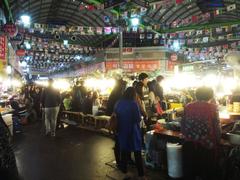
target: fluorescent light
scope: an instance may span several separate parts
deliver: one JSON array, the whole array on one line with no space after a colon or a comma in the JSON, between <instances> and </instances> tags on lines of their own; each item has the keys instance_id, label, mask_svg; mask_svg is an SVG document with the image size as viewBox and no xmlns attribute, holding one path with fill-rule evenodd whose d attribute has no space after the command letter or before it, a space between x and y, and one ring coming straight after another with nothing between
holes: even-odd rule
<instances>
[{"instance_id":1,"label":"fluorescent light","mask_svg":"<svg viewBox=\"0 0 240 180\"><path fill-rule=\"evenodd\" d=\"M131 18L131 22L132 26L138 26L139 24L139 18L135 17L133 18Z\"/></svg>"},{"instance_id":2,"label":"fluorescent light","mask_svg":"<svg viewBox=\"0 0 240 180\"><path fill-rule=\"evenodd\" d=\"M63 43L66 47L68 44L68 40L63 40Z\"/></svg>"},{"instance_id":3,"label":"fluorescent light","mask_svg":"<svg viewBox=\"0 0 240 180\"><path fill-rule=\"evenodd\" d=\"M29 42L26 42L24 43L27 50L31 49L31 46Z\"/></svg>"},{"instance_id":4,"label":"fluorescent light","mask_svg":"<svg viewBox=\"0 0 240 180\"><path fill-rule=\"evenodd\" d=\"M6 68L6 70L7 74L11 74L12 70L11 66L9 64Z\"/></svg>"},{"instance_id":5,"label":"fluorescent light","mask_svg":"<svg viewBox=\"0 0 240 180\"><path fill-rule=\"evenodd\" d=\"M25 26L29 26L30 24L30 16L26 15L22 15L21 18L21 20L24 25Z\"/></svg>"},{"instance_id":6,"label":"fluorescent light","mask_svg":"<svg viewBox=\"0 0 240 180\"><path fill-rule=\"evenodd\" d=\"M180 49L180 45L178 40L175 40L173 44L173 46L174 50L178 51Z\"/></svg>"}]
</instances>

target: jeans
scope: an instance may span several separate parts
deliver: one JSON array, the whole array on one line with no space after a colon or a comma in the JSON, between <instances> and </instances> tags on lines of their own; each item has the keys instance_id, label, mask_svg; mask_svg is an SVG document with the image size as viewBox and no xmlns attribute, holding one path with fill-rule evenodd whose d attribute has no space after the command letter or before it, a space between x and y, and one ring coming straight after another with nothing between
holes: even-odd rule
<instances>
[{"instance_id":1,"label":"jeans","mask_svg":"<svg viewBox=\"0 0 240 180\"><path fill-rule=\"evenodd\" d=\"M56 124L59 110L59 106L55 107L45 108L45 122L46 134L50 132L51 132L51 134L55 135L56 128Z\"/></svg>"}]
</instances>

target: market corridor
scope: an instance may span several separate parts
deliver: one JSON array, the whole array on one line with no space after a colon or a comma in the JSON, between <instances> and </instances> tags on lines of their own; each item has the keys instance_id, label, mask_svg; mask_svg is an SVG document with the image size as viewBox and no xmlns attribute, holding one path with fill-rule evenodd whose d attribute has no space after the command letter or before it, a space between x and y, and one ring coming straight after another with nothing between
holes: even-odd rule
<instances>
[{"instance_id":1,"label":"market corridor","mask_svg":"<svg viewBox=\"0 0 240 180\"><path fill-rule=\"evenodd\" d=\"M114 145L111 139L98 133L93 132L74 127L68 127L57 131L57 135L54 139L42 135L41 124L32 124L24 127L24 133L15 137L14 142L14 149L19 172L23 180L109 180L113 179L117 180L121 180L121 172L112 167L105 164L115 159L114 158L112 147ZM147 169L147 175L149 180L163 180L167 179L165 173L161 173L159 171ZM132 171L137 171L133 167Z\"/></svg>"},{"instance_id":2,"label":"market corridor","mask_svg":"<svg viewBox=\"0 0 240 180\"><path fill-rule=\"evenodd\" d=\"M19 172L24 180L76 180L80 179L85 180L106 179L106 174L109 168L105 163L113 159L112 147L113 143L111 139L91 132L69 127L58 131L57 136L54 140L45 136L41 135L41 129L39 124L27 126L24 130L24 134L17 137L14 141L14 146Z\"/></svg>"}]
</instances>

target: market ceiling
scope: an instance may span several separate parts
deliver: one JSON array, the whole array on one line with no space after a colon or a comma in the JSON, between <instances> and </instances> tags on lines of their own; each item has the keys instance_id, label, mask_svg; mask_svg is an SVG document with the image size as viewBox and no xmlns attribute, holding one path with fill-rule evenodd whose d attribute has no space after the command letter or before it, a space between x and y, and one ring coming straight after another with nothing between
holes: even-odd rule
<instances>
[{"instance_id":1,"label":"market ceiling","mask_svg":"<svg viewBox=\"0 0 240 180\"><path fill-rule=\"evenodd\" d=\"M102 3L103 5L104 0L4 0L9 2L10 8L12 12L13 16L15 20L19 18L22 14L28 14L32 19L31 21L34 23L49 23L71 25L76 25L91 26L95 27L100 26L116 25L116 11L110 8L103 10L98 10ZM199 2L207 0L163 0L159 1L155 0L147 0L150 4L149 9L153 3L158 2L163 2L162 5L155 8L151 8L143 18L143 24L147 25L152 24L170 25L179 19L183 19L189 16L195 15L197 16L203 13L202 11L206 10L206 7L201 8ZM240 6L240 2L236 0L219 0L220 3L222 1L225 7L222 14L214 18L215 21L238 20L240 19L239 13L240 11L238 7ZM233 2L237 6L236 10L230 12L226 11L226 6L233 4ZM95 8L91 10L87 9L81 9L81 5L93 5ZM105 22L104 19L106 16L110 16L110 22ZM141 2L141 0L134 0L137 1ZM197 22L200 23L207 23L205 22Z\"/></svg>"},{"instance_id":2,"label":"market ceiling","mask_svg":"<svg viewBox=\"0 0 240 180\"><path fill-rule=\"evenodd\" d=\"M104 0L4 0L9 6L9 11L15 21L19 19L21 15L26 14L31 17L31 23L50 24L55 24L70 26L80 26L103 27L117 27L119 24L118 17L119 13L124 15L124 12L135 13L134 9L138 9L142 8L134 3L129 5L104 9L103 6ZM234 0L219 0L224 6L220 8L210 8L200 3L203 2L211 2L211 0L163 0L159 1L155 0L148 0L149 4L146 13L142 15L141 20L142 26L158 26L157 29L150 31L157 32L171 32L179 30L185 30L193 28L200 28L215 24L223 23L225 24L234 21L240 22L240 1ZM38 60L34 59L30 64L33 68L37 68L36 72L44 68L50 68L57 65L57 66L66 67L64 63L72 62L73 64L78 63L79 56L76 57L64 57L63 60L57 60L49 65L49 62L42 63ZM91 36L85 35L81 35L80 40L81 45L95 47L99 48L99 44L93 44L93 42L97 42L104 41L104 35L97 35ZM198 21L193 21L193 17L202 17L208 11L211 17L207 19L201 18L203 19L198 18ZM184 20L190 17L192 21L188 24L184 24ZM85 56L89 51L85 51L79 54ZM142 2L145 0L133 0L133 2ZM82 47L77 48L76 52L82 50ZM117 38L111 38L109 44ZM106 47L105 45L100 43L102 48ZM229 10L229 7L234 4L233 8ZM108 20L106 22L106 16Z\"/></svg>"}]
</instances>

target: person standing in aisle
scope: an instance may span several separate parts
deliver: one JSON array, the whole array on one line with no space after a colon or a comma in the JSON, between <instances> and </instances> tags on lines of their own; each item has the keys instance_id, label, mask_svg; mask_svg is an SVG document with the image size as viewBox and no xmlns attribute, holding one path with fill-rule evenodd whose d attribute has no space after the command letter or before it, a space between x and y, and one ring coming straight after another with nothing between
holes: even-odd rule
<instances>
[{"instance_id":1,"label":"person standing in aisle","mask_svg":"<svg viewBox=\"0 0 240 180\"><path fill-rule=\"evenodd\" d=\"M106 115L111 116L113 113L114 107L118 100L120 100L126 87L126 82L124 80L120 79L118 81L117 79L115 86L112 91L108 99L106 113ZM116 166L119 168L120 167L121 155L120 149L119 146L118 135L116 134L115 133L114 138L115 144L113 150L114 148L114 154L116 162Z\"/></svg>"},{"instance_id":2,"label":"person standing in aisle","mask_svg":"<svg viewBox=\"0 0 240 180\"><path fill-rule=\"evenodd\" d=\"M61 101L61 97L59 91L55 90L53 87L53 80L51 79L49 79L49 87L46 88L43 92L41 97L41 101L43 104L42 106L44 107L45 115L45 126L46 130L45 132L47 136L50 132L52 137L56 136L55 135L56 129L56 125L59 109L59 108Z\"/></svg>"},{"instance_id":3,"label":"person standing in aisle","mask_svg":"<svg viewBox=\"0 0 240 180\"><path fill-rule=\"evenodd\" d=\"M136 101L136 92L134 88L132 87L128 87L124 93L122 99L117 102L114 111L116 115L117 122L117 128L118 136L117 136L121 152L121 168L122 172L126 175L125 179L130 178L127 174L128 170L127 171L127 166L131 152L134 152L135 161L136 167L137 165L138 174L140 179L145 179L144 177L144 173L143 162L141 154L142 144L140 125L141 117L141 113L138 105Z\"/></svg>"},{"instance_id":4,"label":"person standing in aisle","mask_svg":"<svg viewBox=\"0 0 240 180\"><path fill-rule=\"evenodd\" d=\"M73 87L72 94L72 110L74 111L81 112L83 109L82 104L83 106L83 102L87 94L87 92L84 86L83 85L83 81L79 82L80 81L77 81L75 86Z\"/></svg>"},{"instance_id":5,"label":"person standing in aisle","mask_svg":"<svg viewBox=\"0 0 240 180\"><path fill-rule=\"evenodd\" d=\"M146 73L143 73L139 74L139 80L142 84L143 85L142 88L142 96L146 114L146 117L143 118L145 118L144 121L147 127L148 130L149 128L150 122L149 118L149 114L151 114L151 110L149 96L148 80L148 75Z\"/></svg>"}]
</instances>

